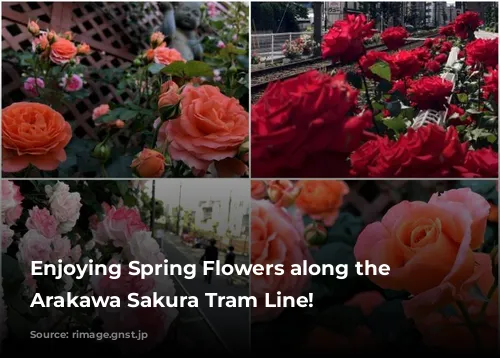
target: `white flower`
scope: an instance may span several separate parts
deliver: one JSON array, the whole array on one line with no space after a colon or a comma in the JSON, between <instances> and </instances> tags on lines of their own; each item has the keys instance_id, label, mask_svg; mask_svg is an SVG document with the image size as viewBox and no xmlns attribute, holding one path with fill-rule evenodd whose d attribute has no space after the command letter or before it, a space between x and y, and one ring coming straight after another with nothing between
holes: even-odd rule
<instances>
[{"instance_id":1,"label":"white flower","mask_svg":"<svg viewBox=\"0 0 500 358\"><path fill-rule=\"evenodd\" d=\"M52 214L57 220L59 223L58 232L62 234L69 232L75 226L80 214L80 208L82 207L80 194L76 192L72 193L69 192L69 186L59 181L53 188L47 187L45 189L48 196L50 197L49 201Z\"/></svg>"},{"instance_id":2,"label":"white flower","mask_svg":"<svg viewBox=\"0 0 500 358\"><path fill-rule=\"evenodd\" d=\"M136 231L131 237L128 243L127 247L125 251L125 255L130 261L135 260L141 263L146 264L160 264L164 262L165 257L160 248L156 240L152 236L151 232L147 231Z\"/></svg>"}]
</instances>

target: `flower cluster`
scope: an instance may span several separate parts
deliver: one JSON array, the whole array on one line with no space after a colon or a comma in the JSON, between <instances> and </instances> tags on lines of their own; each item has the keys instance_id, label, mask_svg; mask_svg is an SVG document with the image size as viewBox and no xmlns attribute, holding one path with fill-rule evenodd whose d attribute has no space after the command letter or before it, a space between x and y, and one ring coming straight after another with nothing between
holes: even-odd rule
<instances>
[{"instance_id":1,"label":"flower cluster","mask_svg":"<svg viewBox=\"0 0 500 358\"><path fill-rule=\"evenodd\" d=\"M287 40L285 42L282 46L282 51L283 55L287 58L294 59L300 57L303 53L304 49L304 45L300 38L291 41Z\"/></svg>"}]
</instances>

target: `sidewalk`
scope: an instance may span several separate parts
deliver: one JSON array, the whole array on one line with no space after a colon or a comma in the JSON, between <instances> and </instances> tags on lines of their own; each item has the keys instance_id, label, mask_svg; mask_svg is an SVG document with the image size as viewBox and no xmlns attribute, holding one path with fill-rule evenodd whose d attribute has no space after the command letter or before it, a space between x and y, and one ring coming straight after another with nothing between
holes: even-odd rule
<instances>
[{"instance_id":1,"label":"sidewalk","mask_svg":"<svg viewBox=\"0 0 500 358\"><path fill-rule=\"evenodd\" d=\"M200 310L214 330L231 352L235 354L241 352L247 352L250 347L250 308L226 307L209 307L209 301L205 294L209 292L216 293L220 296L232 296L237 297L250 295L249 288L235 285L228 285L227 281L227 277L213 275L211 284L204 282L202 267L198 263L199 259L203 251L199 250L201 254L195 258L190 252L192 249L183 244L179 237L167 232L157 233L162 236L162 244L163 250L169 262L183 265L196 263L197 273L194 279L186 279L182 277L177 277L177 279L187 294L198 297Z\"/></svg>"}]
</instances>

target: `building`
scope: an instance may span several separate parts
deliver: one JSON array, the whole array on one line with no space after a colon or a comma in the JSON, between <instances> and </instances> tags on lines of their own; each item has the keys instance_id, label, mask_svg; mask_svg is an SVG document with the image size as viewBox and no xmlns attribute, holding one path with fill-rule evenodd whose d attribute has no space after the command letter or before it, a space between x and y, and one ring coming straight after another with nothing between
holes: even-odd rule
<instances>
[{"instance_id":1,"label":"building","mask_svg":"<svg viewBox=\"0 0 500 358\"><path fill-rule=\"evenodd\" d=\"M430 2L426 4L426 25L432 27L443 26L450 22L449 18L451 17L448 7L446 2Z\"/></svg>"}]
</instances>

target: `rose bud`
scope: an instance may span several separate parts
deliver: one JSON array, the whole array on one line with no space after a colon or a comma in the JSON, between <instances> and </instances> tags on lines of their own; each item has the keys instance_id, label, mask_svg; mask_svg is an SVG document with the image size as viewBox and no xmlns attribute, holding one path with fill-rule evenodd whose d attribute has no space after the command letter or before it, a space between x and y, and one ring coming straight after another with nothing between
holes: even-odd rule
<instances>
[{"instance_id":1,"label":"rose bud","mask_svg":"<svg viewBox=\"0 0 500 358\"><path fill-rule=\"evenodd\" d=\"M111 154L111 149L107 143L106 142L102 142L98 144L97 144L92 153L92 156L97 159L99 159L102 163L106 162L109 158Z\"/></svg>"},{"instance_id":2,"label":"rose bud","mask_svg":"<svg viewBox=\"0 0 500 358\"><path fill-rule=\"evenodd\" d=\"M304 236L307 242L312 246L319 246L325 244L327 240L327 232L326 228L322 225L317 223L312 223L308 225L307 225L304 231Z\"/></svg>"},{"instance_id":3,"label":"rose bud","mask_svg":"<svg viewBox=\"0 0 500 358\"><path fill-rule=\"evenodd\" d=\"M158 107L162 116L162 120L166 120L174 118L178 116L179 112L179 103L181 99L181 96L178 92L179 88L177 84L172 81L168 81L162 85L158 103Z\"/></svg>"},{"instance_id":4,"label":"rose bud","mask_svg":"<svg viewBox=\"0 0 500 358\"><path fill-rule=\"evenodd\" d=\"M132 161L131 168L135 170L138 176L145 178L158 178L162 177L165 171L165 160L164 156L160 153L156 151L151 149L146 148Z\"/></svg>"},{"instance_id":5,"label":"rose bud","mask_svg":"<svg viewBox=\"0 0 500 358\"><path fill-rule=\"evenodd\" d=\"M125 122L119 119L115 121L114 124L115 127L120 128L118 129L124 128L125 124Z\"/></svg>"},{"instance_id":6,"label":"rose bud","mask_svg":"<svg viewBox=\"0 0 500 358\"><path fill-rule=\"evenodd\" d=\"M152 48L155 48L162 44L165 38L164 34L160 32L155 32L151 35L150 40L150 41Z\"/></svg>"},{"instance_id":7,"label":"rose bud","mask_svg":"<svg viewBox=\"0 0 500 358\"><path fill-rule=\"evenodd\" d=\"M27 26L28 30L33 36L37 36L40 34L40 30L39 26L36 22L32 21L29 21Z\"/></svg>"},{"instance_id":8,"label":"rose bud","mask_svg":"<svg viewBox=\"0 0 500 358\"><path fill-rule=\"evenodd\" d=\"M55 43L53 42L57 41L58 37L56 33L54 31L50 31L47 35L47 40L48 38L49 44Z\"/></svg>"},{"instance_id":9,"label":"rose bud","mask_svg":"<svg viewBox=\"0 0 500 358\"><path fill-rule=\"evenodd\" d=\"M268 188L267 192L270 199L275 205L282 207L288 207L294 204L295 200L300 192L300 188L296 187L291 181L287 180L273 180L268 182Z\"/></svg>"},{"instance_id":10,"label":"rose bud","mask_svg":"<svg viewBox=\"0 0 500 358\"><path fill-rule=\"evenodd\" d=\"M91 50L89 45L85 43L82 43L77 46L77 54L80 55L89 55Z\"/></svg>"},{"instance_id":11,"label":"rose bud","mask_svg":"<svg viewBox=\"0 0 500 358\"><path fill-rule=\"evenodd\" d=\"M71 32L69 31L65 31L67 32L63 33L62 37L63 37L68 40L71 41L73 38L73 36Z\"/></svg>"}]
</instances>

